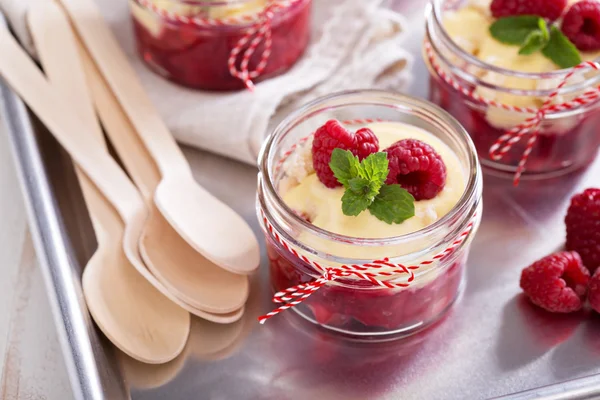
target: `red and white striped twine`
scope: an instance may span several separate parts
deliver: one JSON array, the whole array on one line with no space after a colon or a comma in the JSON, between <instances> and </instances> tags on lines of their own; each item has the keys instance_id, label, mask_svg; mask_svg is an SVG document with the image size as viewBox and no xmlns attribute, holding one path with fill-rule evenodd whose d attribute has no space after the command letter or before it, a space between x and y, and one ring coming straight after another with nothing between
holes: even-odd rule
<instances>
[{"instance_id":1,"label":"red and white striped twine","mask_svg":"<svg viewBox=\"0 0 600 400\"><path fill-rule=\"evenodd\" d=\"M563 78L561 82L546 99L541 108L521 107L500 103L494 100L490 100L475 93L476 88L469 89L464 87L439 65L430 42L425 41L425 49L429 62L436 72L445 82L464 95L478 102L491 106L519 113L534 114L522 123L507 131L496 140L489 150L490 157L494 160L500 160L510 151L513 146L521 141L525 135L530 135L516 171L513 184L518 185L521 177L525 171L528 158L532 151L539 136L541 124L548 114L571 110L596 102L600 97L600 85L589 90L570 101L559 104L551 104L568 82L571 77L576 73L586 69L600 70L600 63L587 61L576 66Z\"/></svg>"},{"instance_id":2,"label":"red and white striped twine","mask_svg":"<svg viewBox=\"0 0 600 400\"><path fill-rule=\"evenodd\" d=\"M326 284L333 282L339 278L350 277L360 280L366 281L383 288L407 288L414 279L414 272L423 266L430 265L450 254L467 239L473 228L476 216L469 222L466 228L449 246L429 260L422 261L414 265L406 266L402 264L393 263L387 258L360 265L343 265L335 267L327 267L299 253L278 234L261 209L263 226L265 232L276 240L291 256L309 265L322 275L313 282L300 284L276 293L273 298L273 302L282 305L270 312L258 318L259 322L263 324L270 318L301 303ZM393 282L401 277L406 277L405 282ZM391 268L382 272L383 268ZM377 278L386 278L382 280Z\"/></svg>"},{"instance_id":3,"label":"red and white striped twine","mask_svg":"<svg viewBox=\"0 0 600 400\"><path fill-rule=\"evenodd\" d=\"M227 62L227 66L231 75L243 81L249 90L254 90L254 84L252 80L260 76L267 66L272 50L272 19L276 13L290 7L301 0L269 0L265 8L260 13L243 15L233 17L219 18L188 17L158 6L151 0L137 0L142 6L163 18L178 23L188 25L194 25L202 27L233 25L242 24L252 24L231 51ZM264 49L261 55L260 60L253 70L249 69L250 60L259 46L264 41ZM236 64L241 53L241 58L239 69Z\"/></svg>"}]
</instances>

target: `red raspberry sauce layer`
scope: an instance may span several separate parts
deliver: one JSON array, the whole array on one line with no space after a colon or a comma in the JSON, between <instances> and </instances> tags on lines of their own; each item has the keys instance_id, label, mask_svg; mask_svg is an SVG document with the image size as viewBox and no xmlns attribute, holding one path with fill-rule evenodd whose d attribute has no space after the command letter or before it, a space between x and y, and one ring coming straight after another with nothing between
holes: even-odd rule
<instances>
[{"instance_id":1,"label":"red raspberry sauce layer","mask_svg":"<svg viewBox=\"0 0 600 400\"><path fill-rule=\"evenodd\" d=\"M302 313L311 315L318 323L339 329L355 332L384 332L402 329L417 324L430 322L434 320L453 303L457 296L462 279L465 264L464 260L459 259L440 272L439 276L422 286L417 286L418 282L403 290L374 288L370 283L363 283L365 289L358 289L329 285L322 287L301 304L296 306ZM270 262L271 283L274 290L279 291L304 283L315 281L313 277L304 272L310 268L299 260L294 260L271 239L267 237L267 250Z\"/></svg>"}]
</instances>

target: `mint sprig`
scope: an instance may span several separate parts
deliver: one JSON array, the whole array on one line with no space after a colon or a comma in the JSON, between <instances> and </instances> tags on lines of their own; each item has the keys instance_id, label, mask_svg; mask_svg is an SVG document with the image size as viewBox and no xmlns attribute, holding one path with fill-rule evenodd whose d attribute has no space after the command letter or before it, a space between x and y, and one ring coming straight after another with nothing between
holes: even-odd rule
<instances>
[{"instance_id":1,"label":"mint sprig","mask_svg":"<svg viewBox=\"0 0 600 400\"><path fill-rule=\"evenodd\" d=\"M365 158L362 162L349 151L336 148L332 154L331 161L329 165L338 181L344 186L345 192L342 198L342 212L348 216L357 216L368 209L373 216L389 224L395 223L399 224L415 215L414 198L410 193L397 184L389 185L385 184L389 170L387 155L383 152L374 153Z\"/></svg>"},{"instance_id":2,"label":"mint sprig","mask_svg":"<svg viewBox=\"0 0 600 400\"><path fill-rule=\"evenodd\" d=\"M538 16L532 15L523 15L500 18L491 25L489 30L492 36L499 41L506 44L520 46L519 54L524 55L530 55L540 50L544 56L549 59L561 68L568 68L576 66L582 62L581 55L573 43L554 25L550 26L550 30L544 19Z\"/></svg>"}]
</instances>

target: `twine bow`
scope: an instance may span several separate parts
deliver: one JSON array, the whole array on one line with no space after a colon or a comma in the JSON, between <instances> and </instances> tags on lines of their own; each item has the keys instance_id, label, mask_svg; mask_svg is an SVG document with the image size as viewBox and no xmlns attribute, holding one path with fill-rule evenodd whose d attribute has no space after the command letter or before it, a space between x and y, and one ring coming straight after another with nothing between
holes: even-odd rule
<instances>
[{"instance_id":1,"label":"twine bow","mask_svg":"<svg viewBox=\"0 0 600 400\"><path fill-rule=\"evenodd\" d=\"M272 31L271 26L272 20L277 3L272 0L260 15L258 20L237 43L232 50L228 59L228 67L231 75L243 81L246 86L249 90L253 91L255 86L252 80L257 78L263 72L266 67L272 51ZM249 63L257 48L264 40L264 49L259 62L253 71L249 70ZM241 63L239 69L236 65L239 55L247 44L250 43L242 55Z\"/></svg>"},{"instance_id":2,"label":"twine bow","mask_svg":"<svg viewBox=\"0 0 600 400\"><path fill-rule=\"evenodd\" d=\"M243 81L247 88L252 92L255 86L252 80L260 76L264 71L267 66L272 50L272 21L276 12L289 7L301 0L270 0L265 8L259 15L258 20L237 43L231 52L228 61L228 67L231 75ZM264 49L261 55L259 62L253 70L249 70L249 64L252 57L262 42L264 42ZM241 52L249 44L249 45L243 53L241 60L239 69L236 64Z\"/></svg>"},{"instance_id":3,"label":"twine bow","mask_svg":"<svg viewBox=\"0 0 600 400\"><path fill-rule=\"evenodd\" d=\"M553 104L553 101L575 73L585 69L600 70L600 63L588 61L575 66L561 81L544 102L541 108L521 107L500 103L483 97L475 93L476 88L468 89L464 87L442 68L435 57L431 43L426 40L425 49L429 62L443 80L455 89L475 101L506 110L522 113L534 114L522 123L501 135L489 149L489 155L494 160L500 160L518 143L522 140L525 135L530 135L523 153L518 164L513 182L516 187L525 171L528 159L539 137L541 125L548 114L575 109L597 101L600 97L600 85L589 90L570 101L559 104Z\"/></svg>"}]
</instances>

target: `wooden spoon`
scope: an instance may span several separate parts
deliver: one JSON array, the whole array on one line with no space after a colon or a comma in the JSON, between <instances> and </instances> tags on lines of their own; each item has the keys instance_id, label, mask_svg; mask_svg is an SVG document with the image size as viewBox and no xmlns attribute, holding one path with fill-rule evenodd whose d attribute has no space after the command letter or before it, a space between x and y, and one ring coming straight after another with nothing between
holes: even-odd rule
<instances>
[{"instance_id":1,"label":"wooden spoon","mask_svg":"<svg viewBox=\"0 0 600 400\"><path fill-rule=\"evenodd\" d=\"M155 193L155 202L159 210L173 227L191 246L217 265L236 273L247 274L257 269L260 261L258 243L254 234L245 221L229 207L214 197L199 185L193 178L189 164L146 94L138 78L119 45L97 8L93 0L61 0L79 34L109 85L112 89L141 139L158 166L162 179Z\"/></svg>"},{"instance_id":2,"label":"wooden spoon","mask_svg":"<svg viewBox=\"0 0 600 400\"><path fill-rule=\"evenodd\" d=\"M132 183L125 177L127 184L124 188L129 191L127 198L128 204L135 212L128 211L124 206L124 200L113 194L117 199L117 203L126 212L131 212L131 216L126 226L125 234L123 238L123 247L130 262L143 277L168 298L184 309L200 317L217 323L226 324L239 320L245 312L243 308L220 314L213 314L192 307L175 296L147 270L140 257L137 246L145 219L146 211L144 204L135 188L131 191ZM42 87L48 85L33 63L27 57L11 36L0 36L0 48L5 45L8 52L14 52L15 65L22 64L18 71L11 68L5 69L18 79L15 80L27 95L30 101L30 105L43 122L54 123L55 129L60 129L55 120L56 115L48 114L46 110L55 108L56 100L49 100L53 95ZM61 27L68 29L69 35L62 38L62 42L58 42L51 54L47 58L54 60L61 60L60 64L56 66L56 75L63 73L59 79L68 80L71 74L83 74L83 69L79 61L77 45L68 22ZM79 132L76 137L64 135L63 131L58 130L55 136L64 138L68 144L82 147L80 143L72 143L80 137ZM105 150L99 149L102 156L97 163L101 165L103 161L108 164L115 163ZM88 156L96 156L97 147L93 146L82 151L88 152ZM34 96L33 88L28 87L27 82L33 82L40 87L36 89L38 94ZM93 112L92 99L79 97L81 102L86 102ZM120 179L124 175L121 169L117 167L116 179ZM49 99L45 101L55 101L44 108L44 95ZM67 61L75 55L75 60L71 62ZM31 74L30 79L22 75ZM63 13L63 22L67 20ZM87 166L91 168L99 165ZM41 97L43 102L38 103ZM54 112L60 113L61 109ZM85 141L87 146L90 141ZM0 71L4 65L0 65ZM107 188L112 189L109 184Z\"/></svg>"},{"instance_id":3,"label":"wooden spoon","mask_svg":"<svg viewBox=\"0 0 600 400\"><path fill-rule=\"evenodd\" d=\"M93 61L84 46L78 39L79 51L98 114L113 145L129 174L144 196L150 212L140 240L140 250L146 265L156 278L176 296L191 306L208 312L221 314L231 312L242 308L248 297L249 285L247 276L234 274L218 267L195 250L178 234L155 207L152 196L160 181L160 176L154 162L141 142L133 127Z\"/></svg>"},{"instance_id":4,"label":"wooden spoon","mask_svg":"<svg viewBox=\"0 0 600 400\"><path fill-rule=\"evenodd\" d=\"M96 323L108 338L125 353L139 361L154 364L170 361L182 352L190 331L190 315L165 297L147 281L143 279L127 258L121 245L124 231L124 226L118 214L80 169L75 168L88 207L97 238L98 248L86 266L83 275L83 287L87 305ZM90 103L80 100L89 97L83 71L75 66L62 66L67 58L77 60L77 53L67 46L57 53L57 49L70 39L71 30L61 10L51 0L42 2L29 10L29 26L48 79L57 91L61 92L86 122L85 131L98 143L105 146L102 132ZM63 59L58 59L57 54L68 55Z\"/></svg>"}]
</instances>

